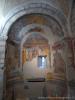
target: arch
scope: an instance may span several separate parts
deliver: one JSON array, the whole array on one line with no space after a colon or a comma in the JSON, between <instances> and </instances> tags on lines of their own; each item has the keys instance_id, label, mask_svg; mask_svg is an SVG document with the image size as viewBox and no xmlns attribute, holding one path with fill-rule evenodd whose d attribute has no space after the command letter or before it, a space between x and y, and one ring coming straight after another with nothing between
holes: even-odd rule
<instances>
[{"instance_id":1,"label":"arch","mask_svg":"<svg viewBox=\"0 0 75 100\"><path fill-rule=\"evenodd\" d=\"M24 36L21 42L21 46L22 48L24 43L25 43L29 36L34 35L32 34L36 34L40 35L49 41L49 37L47 35L40 32L35 32L37 33L33 32L30 32L30 33Z\"/></svg>"},{"instance_id":2,"label":"arch","mask_svg":"<svg viewBox=\"0 0 75 100\"><path fill-rule=\"evenodd\" d=\"M43 25L35 24L30 24L22 28L20 32L19 33L18 37L23 37L25 35L25 33L30 32L31 29L40 28L42 30L44 31L42 32L46 32L46 30L50 31L50 30L47 26ZM22 36L22 35L23 35L23 36Z\"/></svg>"},{"instance_id":3,"label":"arch","mask_svg":"<svg viewBox=\"0 0 75 100\"><path fill-rule=\"evenodd\" d=\"M52 17L58 21L62 27L62 28L66 34L68 33L67 30L67 23L66 25L67 21L64 15L60 10L53 7L51 7L53 6L45 2L44 4L44 2L38 3L39 2L36 3L32 2L34 3L30 2L28 3L26 3L18 7L13 9L5 18L6 20L5 19L4 24L1 32L2 34L2 36L7 36L7 34L9 30L9 29L14 22L19 18L24 15L35 13L44 14Z\"/></svg>"},{"instance_id":4,"label":"arch","mask_svg":"<svg viewBox=\"0 0 75 100\"><path fill-rule=\"evenodd\" d=\"M23 70L22 65L22 52L24 43L27 41L28 37L32 35L34 33L35 33L35 32L31 32L30 33L24 36L20 44L20 64L21 72ZM47 40L49 41L49 37L47 36L45 36L47 35L40 32L36 32L36 33L37 34L42 36L43 37Z\"/></svg>"},{"instance_id":5,"label":"arch","mask_svg":"<svg viewBox=\"0 0 75 100\"><path fill-rule=\"evenodd\" d=\"M27 34L32 32L30 30L37 28L41 28L39 29L43 31L43 35L44 34L47 36L48 35L52 35L52 33L51 29L45 25L34 24L30 24L22 28L17 36L17 40L21 40L21 38L22 38ZM35 32L36 32L36 31L35 30ZM38 31L38 33L39 33L39 32ZM50 34L50 33L51 33L51 34Z\"/></svg>"},{"instance_id":6,"label":"arch","mask_svg":"<svg viewBox=\"0 0 75 100\"><path fill-rule=\"evenodd\" d=\"M49 16L42 14L44 15L40 14L29 14L25 16L23 16L17 20L15 20L17 21L13 23L11 28L10 28L8 36L9 36L9 38L13 39L11 40L17 39L18 41L21 37L21 35L22 37L26 31L29 31L35 28L38 28L45 31L45 32L50 30L50 28L52 32L55 36L56 35L60 37L64 37L65 36L65 32L64 31L59 23L60 22L56 22L58 21L53 18ZM23 30L24 32L24 33L22 32Z\"/></svg>"},{"instance_id":7,"label":"arch","mask_svg":"<svg viewBox=\"0 0 75 100\"><path fill-rule=\"evenodd\" d=\"M37 14L35 13L43 14L47 15L53 18L61 25L62 29L67 36L68 34L67 25L67 21L65 17L61 11L59 9L52 7L52 5L45 3L47 2L42 3L44 2L40 3L34 3L30 2L32 3L29 2L27 5L27 3L16 8L17 9L12 9L14 10L10 12L6 17L6 19L3 26L1 33L1 35L6 37L9 30L9 29L12 25L17 19L23 17L21 16L34 13ZM21 42L21 47L23 47L23 44L31 34L30 32L29 34L25 35L22 41ZM27 32L29 31L28 29ZM38 34L40 34L39 32ZM43 34L42 36L44 36ZM21 33L21 30L20 31Z\"/></svg>"}]
</instances>

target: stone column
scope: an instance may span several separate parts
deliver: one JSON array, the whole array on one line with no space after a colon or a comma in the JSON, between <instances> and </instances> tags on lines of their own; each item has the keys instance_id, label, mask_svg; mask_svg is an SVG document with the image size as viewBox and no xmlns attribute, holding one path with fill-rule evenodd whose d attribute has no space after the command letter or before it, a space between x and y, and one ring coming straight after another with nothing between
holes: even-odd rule
<instances>
[{"instance_id":1,"label":"stone column","mask_svg":"<svg viewBox=\"0 0 75 100\"><path fill-rule=\"evenodd\" d=\"M75 36L72 41L73 46L73 50L74 62L74 69L75 67Z\"/></svg>"},{"instance_id":2,"label":"stone column","mask_svg":"<svg viewBox=\"0 0 75 100\"><path fill-rule=\"evenodd\" d=\"M75 70L74 59L74 55L73 42L73 38L72 38L68 37L70 38L65 38L64 42L65 40L66 49L66 53L65 51L66 55L66 60L67 68L67 72L68 86L68 96L74 98L75 98L75 94L74 96L75 90Z\"/></svg>"},{"instance_id":3,"label":"stone column","mask_svg":"<svg viewBox=\"0 0 75 100\"><path fill-rule=\"evenodd\" d=\"M3 86L4 82L3 84L4 76L4 68L5 70L4 65L5 55L5 51L6 39L8 38L4 37L0 37L0 100L2 100L3 94Z\"/></svg>"}]
</instances>

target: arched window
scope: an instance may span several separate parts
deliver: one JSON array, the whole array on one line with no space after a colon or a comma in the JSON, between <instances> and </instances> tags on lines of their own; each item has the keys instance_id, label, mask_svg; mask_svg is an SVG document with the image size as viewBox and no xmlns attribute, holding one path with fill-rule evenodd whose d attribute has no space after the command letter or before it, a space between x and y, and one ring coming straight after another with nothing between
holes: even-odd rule
<instances>
[{"instance_id":1,"label":"arched window","mask_svg":"<svg viewBox=\"0 0 75 100\"><path fill-rule=\"evenodd\" d=\"M41 68L45 68L47 65L47 61L46 56L38 56L38 67Z\"/></svg>"}]
</instances>

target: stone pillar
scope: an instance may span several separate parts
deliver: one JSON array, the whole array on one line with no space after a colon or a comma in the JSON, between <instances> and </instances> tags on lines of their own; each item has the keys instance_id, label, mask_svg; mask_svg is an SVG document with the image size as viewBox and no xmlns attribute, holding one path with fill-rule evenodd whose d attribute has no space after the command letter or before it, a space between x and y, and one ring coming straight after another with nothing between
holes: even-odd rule
<instances>
[{"instance_id":1,"label":"stone pillar","mask_svg":"<svg viewBox=\"0 0 75 100\"><path fill-rule=\"evenodd\" d=\"M73 38L69 38L71 37L67 38L64 39L66 47L66 53L65 51L66 55L66 60L67 68L67 72L68 86L68 96L71 97L75 98L75 94L74 96L75 92L75 70L74 59L74 55L73 42Z\"/></svg>"},{"instance_id":2,"label":"stone pillar","mask_svg":"<svg viewBox=\"0 0 75 100\"><path fill-rule=\"evenodd\" d=\"M74 69L75 67L75 39L74 37L72 41L73 47L73 51L74 63Z\"/></svg>"},{"instance_id":3,"label":"stone pillar","mask_svg":"<svg viewBox=\"0 0 75 100\"><path fill-rule=\"evenodd\" d=\"M5 49L6 41L6 37L0 37L0 100L2 100L3 94L3 85L4 83L3 84L4 76L4 66L5 54Z\"/></svg>"}]
</instances>

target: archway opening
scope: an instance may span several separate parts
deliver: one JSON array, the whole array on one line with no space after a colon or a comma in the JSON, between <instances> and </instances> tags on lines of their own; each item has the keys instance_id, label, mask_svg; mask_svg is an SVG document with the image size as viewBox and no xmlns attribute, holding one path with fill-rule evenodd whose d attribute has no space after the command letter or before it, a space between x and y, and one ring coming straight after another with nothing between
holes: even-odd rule
<instances>
[{"instance_id":1,"label":"archway opening","mask_svg":"<svg viewBox=\"0 0 75 100\"><path fill-rule=\"evenodd\" d=\"M62 28L58 22L54 19L50 18L49 16L38 14L32 14L30 15L24 16L20 18L14 22L9 31L7 43L6 65L6 73L7 91L7 96L8 100L11 100L12 98L13 97L17 99L24 99L27 97L37 97L35 98L42 97L57 97L62 97L67 96L66 75L66 68L63 55L63 46L61 41L64 35ZM65 92L62 91L66 90L65 91ZM9 95L10 92L10 97ZM36 92L35 90L36 88Z\"/></svg>"}]
</instances>

